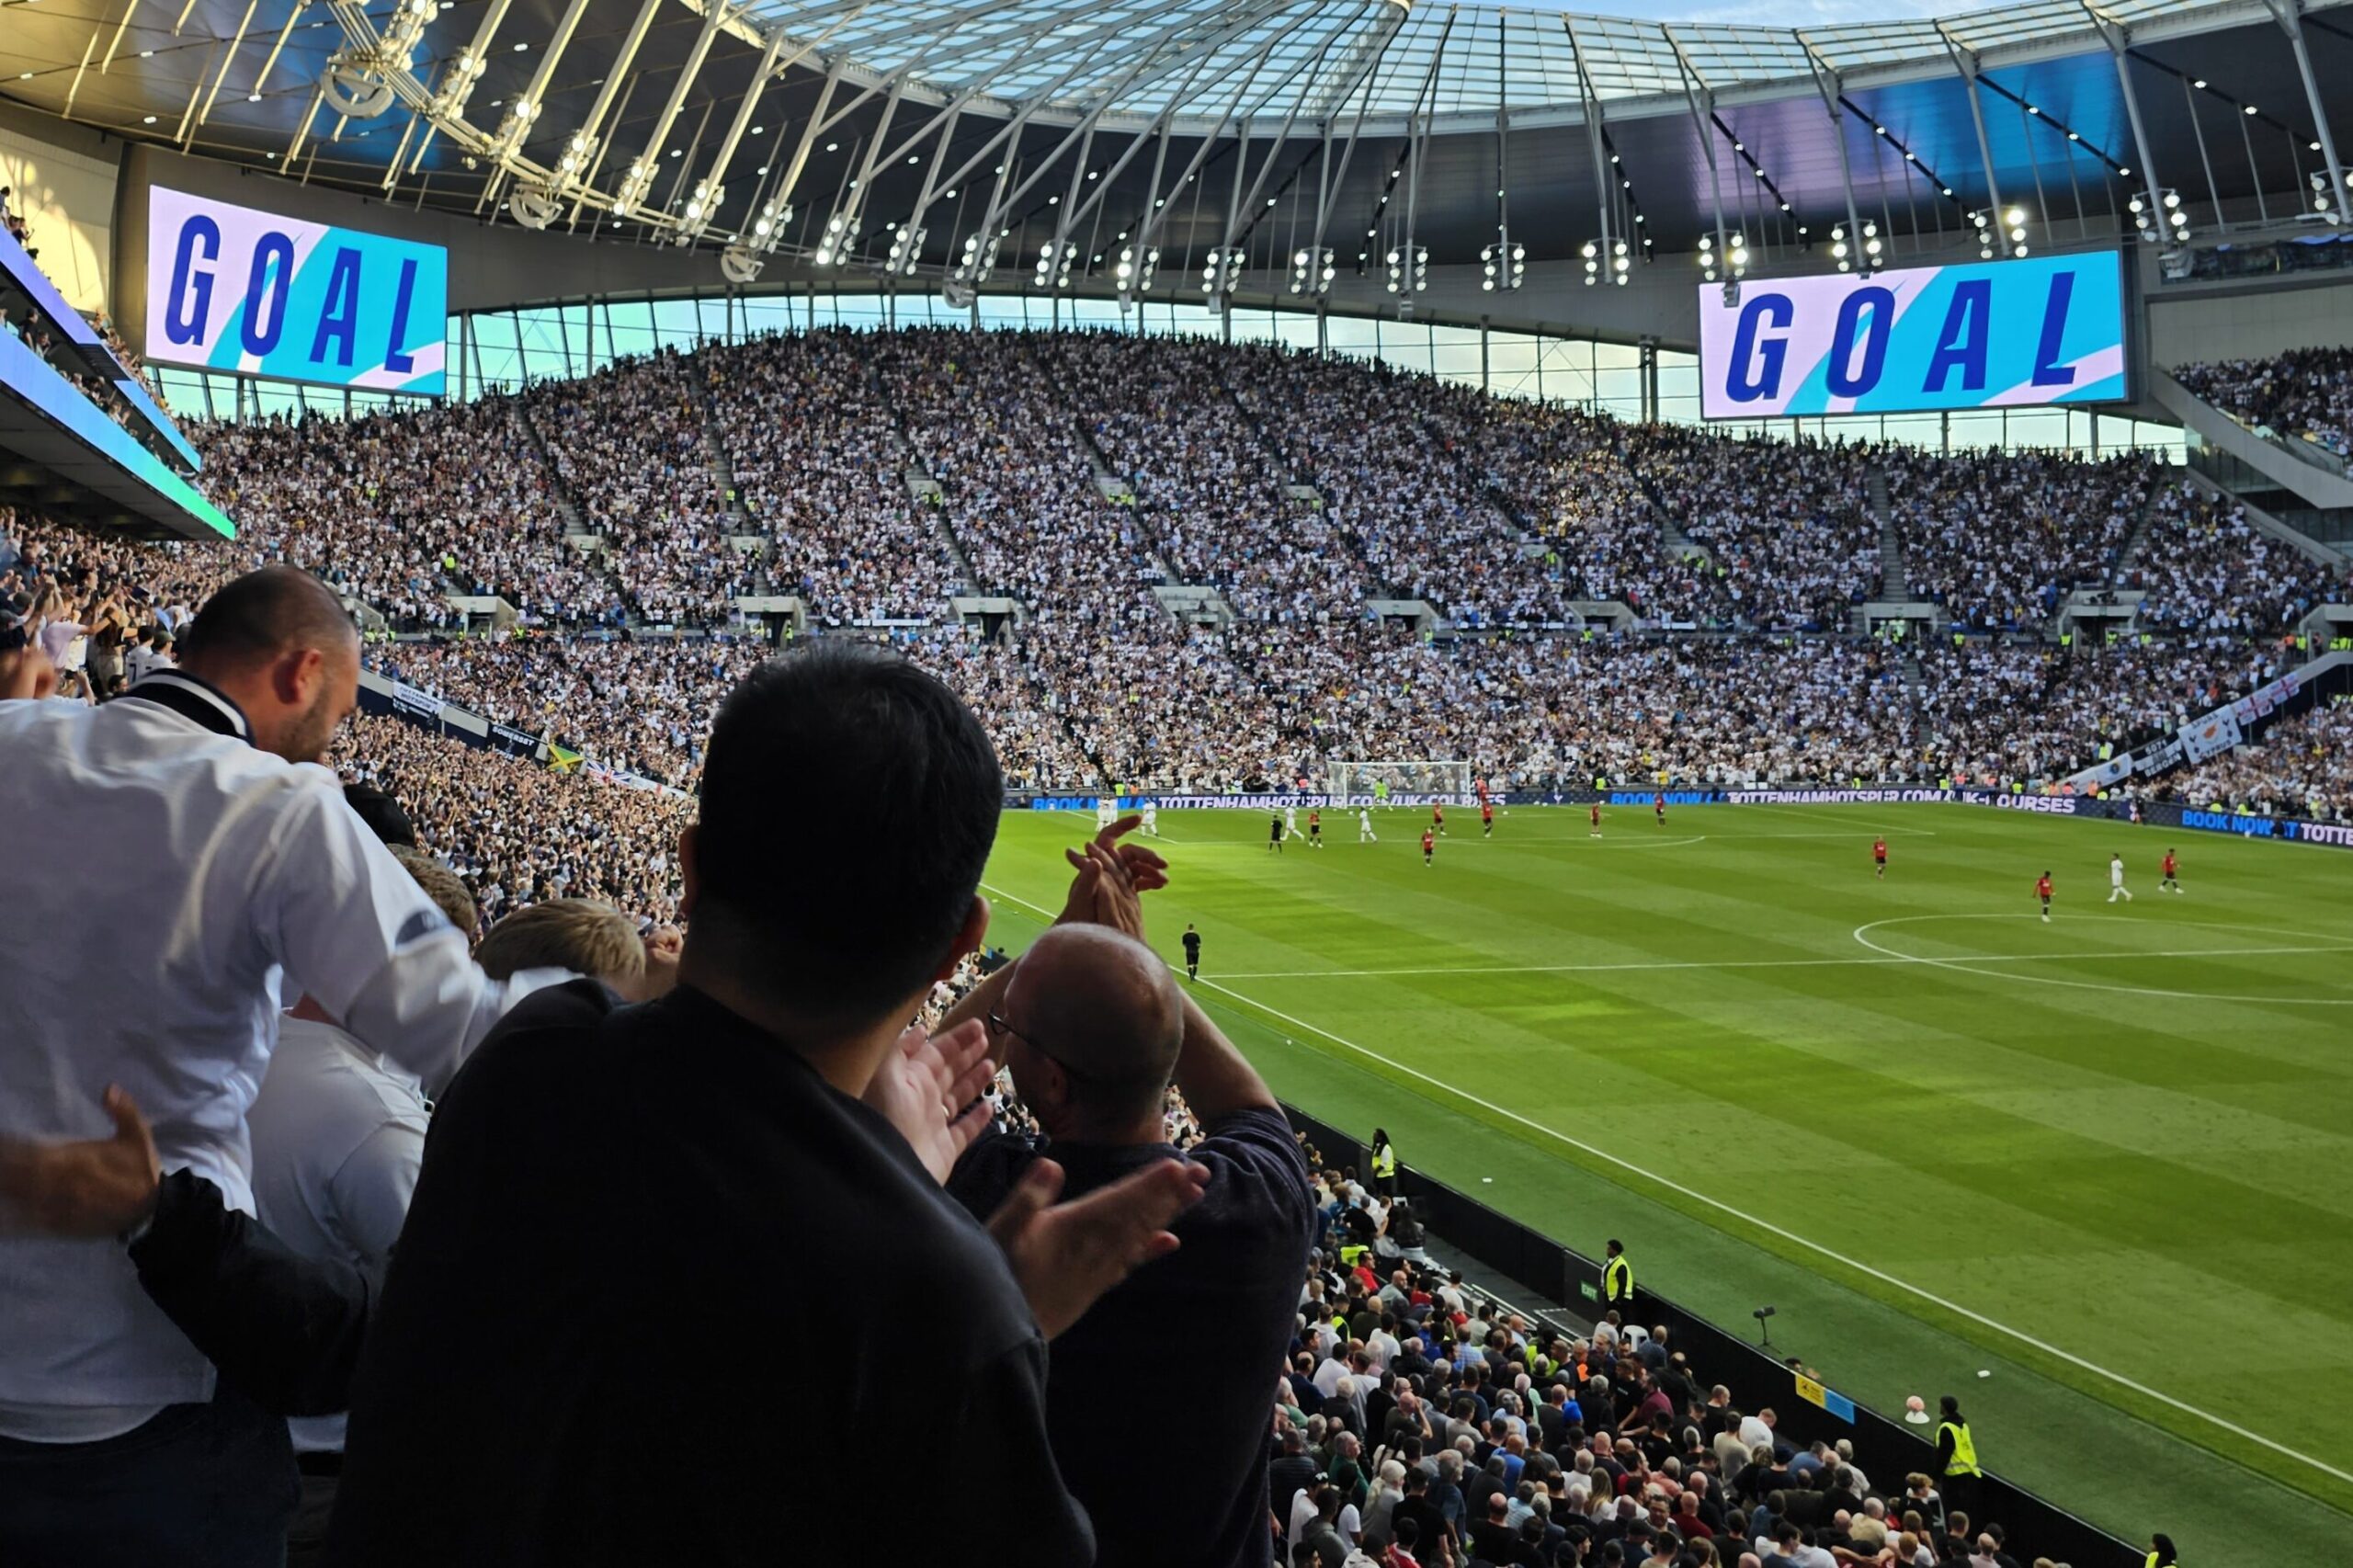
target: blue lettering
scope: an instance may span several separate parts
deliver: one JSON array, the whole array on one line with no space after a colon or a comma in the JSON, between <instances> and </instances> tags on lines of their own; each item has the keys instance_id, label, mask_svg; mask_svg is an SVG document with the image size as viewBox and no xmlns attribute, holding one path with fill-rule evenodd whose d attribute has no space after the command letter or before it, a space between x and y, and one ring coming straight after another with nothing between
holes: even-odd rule
<instances>
[{"instance_id":1,"label":"blue lettering","mask_svg":"<svg viewBox=\"0 0 2353 1568\"><path fill-rule=\"evenodd\" d=\"M359 301L360 256L355 248L339 246L333 263L319 319L309 358L314 366L324 365L326 350L331 338L339 345L335 363L347 368L352 365Z\"/></svg>"},{"instance_id":2,"label":"blue lettering","mask_svg":"<svg viewBox=\"0 0 2353 1568\"><path fill-rule=\"evenodd\" d=\"M1950 373L1957 369L1961 372L1961 391L1983 392L1986 386L1988 335L1991 312L1991 278L1969 278L1958 282L1925 378L1924 392L1946 392Z\"/></svg>"},{"instance_id":3,"label":"blue lettering","mask_svg":"<svg viewBox=\"0 0 2353 1568\"><path fill-rule=\"evenodd\" d=\"M199 259L209 264L218 259L221 233L215 222L201 215L190 218L184 223L176 250L165 327L167 341L182 346L199 343L205 335L213 280L210 270L194 270L193 263Z\"/></svg>"},{"instance_id":4,"label":"blue lettering","mask_svg":"<svg viewBox=\"0 0 2353 1568\"><path fill-rule=\"evenodd\" d=\"M1777 330L1786 330L1793 322L1794 307L1787 295L1768 292L1753 295L1743 310L1736 327L1726 392L1733 402L1744 403L1778 397L1787 349L1785 339L1775 337L1758 341L1757 330L1760 320ZM1751 377L1752 359L1759 373Z\"/></svg>"},{"instance_id":5,"label":"blue lettering","mask_svg":"<svg viewBox=\"0 0 2353 1568\"><path fill-rule=\"evenodd\" d=\"M293 243L286 234L272 231L265 233L256 244L241 327L243 345L247 353L260 358L275 350L283 333L293 258ZM266 312L267 320L267 331L262 324Z\"/></svg>"},{"instance_id":6,"label":"blue lettering","mask_svg":"<svg viewBox=\"0 0 2353 1568\"><path fill-rule=\"evenodd\" d=\"M413 369L414 361L403 346L411 308L417 268L416 258L409 257L402 261L385 358L386 369L404 373Z\"/></svg>"},{"instance_id":7,"label":"blue lettering","mask_svg":"<svg viewBox=\"0 0 2353 1568\"><path fill-rule=\"evenodd\" d=\"M1863 397L1875 388L1882 374L1895 302L1892 290L1881 286L1862 286L1841 301L1826 366L1826 383L1831 394L1842 397ZM1862 362L1859 369L1851 368L1857 331L1868 309L1868 325L1862 325Z\"/></svg>"},{"instance_id":8,"label":"blue lettering","mask_svg":"<svg viewBox=\"0 0 2353 1568\"><path fill-rule=\"evenodd\" d=\"M2063 348L2064 328L2075 278L2071 272L2060 271L2052 275L2031 380L2034 386L2067 386L2075 381L2075 368L2056 363Z\"/></svg>"}]
</instances>

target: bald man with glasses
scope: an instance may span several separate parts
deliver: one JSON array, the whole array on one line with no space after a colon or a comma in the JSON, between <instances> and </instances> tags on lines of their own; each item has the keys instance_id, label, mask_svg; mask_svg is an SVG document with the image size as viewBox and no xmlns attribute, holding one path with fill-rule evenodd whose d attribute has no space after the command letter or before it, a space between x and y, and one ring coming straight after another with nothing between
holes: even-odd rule
<instances>
[{"instance_id":1,"label":"bald man with glasses","mask_svg":"<svg viewBox=\"0 0 2353 1568\"><path fill-rule=\"evenodd\" d=\"M1267 1387L1283 1366L1312 1234L1313 1206L1305 1163L1282 1111L1260 1076L1184 992L1167 965L1140 940L1141 910L1117 863L1098 856L1104 924L1059 924L965 1001L964 1015L985 1018L993 1048L1045 1134L1036 1142L1006 1133L983 1139L955 1167L949 1191L984 1216L1042 1159L1062 1166L1067 1196L1078 1196L1166 1157L1165 1093L1173 1082L1206 1134L1186 1155L1211 1171L1205 1197L1174 1226L1181 1248L1139 1269L1054 1343L1048 1381L1047 1434L1066 1483L1095 1520L1101 1561L1142 1568L1256 1568L1269 1562ZM1149 1387L1154 1392L1151 1451L1185 1456L1174 1469L1143 1466L1131 1445L1100 1442L1101 1419ZM1142 1365L1181 1346L1188 1371L1172 1398L1163 1379L1138 1380Z\"/></svg>"}]
</instances>

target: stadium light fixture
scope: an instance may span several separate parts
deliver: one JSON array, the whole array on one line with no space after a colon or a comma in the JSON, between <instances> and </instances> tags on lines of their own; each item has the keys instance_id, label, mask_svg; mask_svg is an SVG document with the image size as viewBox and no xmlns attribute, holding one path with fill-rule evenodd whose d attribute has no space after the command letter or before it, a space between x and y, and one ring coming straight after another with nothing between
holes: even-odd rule
<instances>
[{"instance_id":1,"label":"stadium light fixture","mask_svg":"<svg viewBox=\"0 0 2353 1568\"><path fill-rule=\"evenodd\" d=\"M2128 201L2128 211L2132 215L2138 236L2143 243L2171 244L2189 238L2189 220L2178 189L2162 188L2152 192L2145 198L2136 195Z\"/></svg>"},{"instance_id":2,"label":"stadium light fixture","mask_svg":"<svg viewBox=\"0 0 2353 1568\"><path fill-rule=\"evenodd\" d=\"M1033 281L1040 288L1067 288L1077 248L1076 242L1065 239L1049 241L1042 246L1035 263Z\"/></svg>"},{"instance_id":3,"label":"stadium light fixture","mask_svg":"<svg viewBox=\"0 0 2353 1568\"><path fill-rule=\"evenodd\" d=\"M1585 274L1584 281L1586 286L1594 286L1598 280L1599 263L1597 246L1594 241L1586 241L1581 247Z\"/></svg>"},{"instance_id":4,"label":"stadium light fixture","mask_svg":"<svg viewBox=\"0 0 2353 1568\"><path fill-rule=\"evenodd\" d=\"M2313 210L2322 220L2332 226L2341 226L2345 216L2336 209L2334 185L2329 171L2325 168L2312 172L2308 178L2313 196ZM2338 171L2347 187L2353 187L2353 166Z\"/></svg>"},{"instance_id":5,"label":"stadium light fixture","mask_svg":"<svg viewBox=\"0 0 2353 1568\"><path fill-rule=\"evenodd\" d=\"M976 233L967 236L962 248L962 256L953 274L955 281L968 286L986 281L992 276L1000 244L999 234Z\"/></svg>"},{"instance_id":6,"label":"stadium light fixture","mask_svg":"<svg viewBox=\"0 0 2353 1568\"><path fill-rule=\"evenodd\" d=\"M1224 249L1211 247L1206 254L1201 280L1201 291L1220 302L1236 288L1245 261L1245 253L1240 248Z\"/></svg>"},{"instance_id":7,"label":"stadium light fixture","mask_svg":"<svg viewBox=\"0 0 2353 1568\"><path fill-rule=\"evenodd\" d=\"M927 229L907 224L896 228L886 259L885 269L887 273L908 277L915 276L920 262L922 246L927 235Z\"/></svg>"},{"instance_id":8,"label":"stadium light fixture","mask_svg":"<svg viewBox=\"0 0 2353 1568\"><path fill-rule=\"evenodd\" d=\"M1294 294L1323 295L1336 276L1334 251L1328 247L1302 248L1293 253L1289 290Z\"/></svg>"},{"instance_id":9,"label":"stadium light fixture","mask_svg":"<svg viewBox=\"0 0 2353 1568\"><path fill-rule=\"evenodd\" d=\"M1428 254L1427 248L1409 243L1392 249L1386 256L1387 291L1392 294L1425 291L1427 287Z\"/></svg>"},{"instance_id":10,"label":"stadium light fixture","mask_svg":"<svg viewBox=\"0 0 2353 1568\"><path fill-rule=\"evenodd\" d=\"M2002 216L2012 256L2018 258L2025 258L2029 253L2027 229L2028 214L2022 207L2012 206Z\"/></svg>"},{"instance_id":11,"label":"stadium light fixture","mask_svg":"<svg viewBox=\"0 0 2353 1568\"><path fill-rule=\"evenodd\" d=\"M1850 250L1845 227L1841 224L1834 227L1831 233L1832 243L1831 253L1836 263L1837 270L1843 274L1851 270Z\"/></svg>"},{"instance_id":12,"label":"stadium light fixture","mask_svg":"<svg viewBox=\"0 0 2353 1568\"><path fill-rule=\"evenodd\" d=\"M1482 289L1486 291L1515 290L1523 286L1525 278L1525 246L1512 243L1506 227L1499 227L1497 243L1483 247L1481 254L1483 271Z\"/></svg>"}]
</instances>

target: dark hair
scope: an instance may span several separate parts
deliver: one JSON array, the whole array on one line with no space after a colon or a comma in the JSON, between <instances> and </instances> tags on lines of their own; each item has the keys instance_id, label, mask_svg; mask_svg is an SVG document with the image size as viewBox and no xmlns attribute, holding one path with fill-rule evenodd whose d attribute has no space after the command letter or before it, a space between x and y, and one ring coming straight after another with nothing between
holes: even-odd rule
<instances>
[{"instance_id":1,"label":"dark hair","mask_svg":"<svg viewBox=\"0 0 2353 1568\"><path fill-rule=\"evenodd\" d=\"M417 842L413 824L404 809L392 797L374 786L362 783L352 783L345 785L344 795L347 805L377 838L385 844L415 847Z\"/></svg>"},{"instance_id":2,"label":"dark hair","mask_svg":"<svg viewBox=\"0 0 2353 1568\"><path fill-rule=\"evenodd\" d=\"M2159 1568L2172 1568L2177 1561L2176 1548L2168 1536L2163 1533L2154 1533L2151 1538L2151 1546Z\"/></svg>"},{"instance_id":3,"label":"dark hair","mask_svg":"<svg viewBox=\"0 0 2353 1568\"><path fill-rule=\"evenodd\" d=\"M697 937L716 936L724 964L816 1028L859 1027L912 996L942 963L967 916L997 829L1003 801L1002 775L989 740L974 715L939 681L896 654L865 642L818 642L772 659L746 676L722 703L713 724L701 787L694 859L698 879ZM819 827L847 801L857 801L883 830L869 839Z\"/></svg>"},{"instance_id":4,"label":"dark hair","mask_svg":"<svg viewBox=\"0 0 2353 1568\"><path fill-rule=\"evenodd\" d=\"M333 589L310 573L282 563L250 572L226 584L206 602L182 640L184 665L241 666L294 647L322 647L357 638L357 627Z\"/></svg>"}]
</instances>

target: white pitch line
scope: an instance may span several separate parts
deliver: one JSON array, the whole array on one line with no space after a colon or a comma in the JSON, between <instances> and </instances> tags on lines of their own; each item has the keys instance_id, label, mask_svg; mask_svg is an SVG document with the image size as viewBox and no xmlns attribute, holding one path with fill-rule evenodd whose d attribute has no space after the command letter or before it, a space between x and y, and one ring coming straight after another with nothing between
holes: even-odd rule
<instances>
[{"instance_id":1,"label":"white pitch line","mask_svg":"<svg viewBox=\"0 0 2353 1568\"><path fill-rule=\"evenodd\" d=\"M1274 1008L1211 980L1199 983L1295 1028L1315 1034L1449 1096L1470 1103L1650 1182L2111 1382L2343 1482L2353 1483L2353 1474L2015 1328L1788 1230L1468 1092L1317 1026ZM1054 913L997 889L987 890L1051 921Z\"/></svg>"},{"instance_id":2,"label":"white pitch line","mask_svg":"<svg viewBox=\"0 0 2353 1568\"><path fill-rule=\"evenodd\" d=\"M2226 958L2252 955L2302 955L2353 951L2353 942L2324 946L2275 947L2224 949L2204 949L2133 952L2112 950L1935 958L1889 953L1880 957L1735 960L1669 960L1589 964L1448 967L1237 972L1225 975L1228 980L1421 976L1445 974L1487 975L1497 974L1606 972L1634 971L1729 970L1886 965L1925 963L1928 965L2195 958Z\"/></svg>"}]
</instances>

